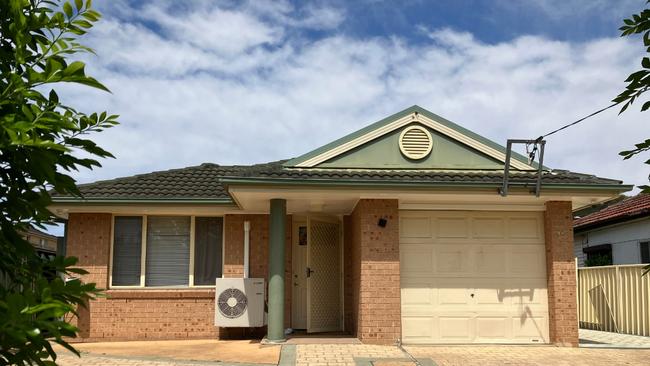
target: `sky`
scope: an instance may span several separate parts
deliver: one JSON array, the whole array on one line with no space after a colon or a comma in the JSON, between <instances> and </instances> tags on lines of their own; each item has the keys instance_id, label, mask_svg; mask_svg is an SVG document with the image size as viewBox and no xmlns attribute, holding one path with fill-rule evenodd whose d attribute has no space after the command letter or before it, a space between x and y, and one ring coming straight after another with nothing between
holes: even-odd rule
<instances>
[{"instance_id":1,"label":"sky","mask_svg":"<svg viewBox=\"0 0 650 366\"><path fill-rule=\"evenodd\" d=\"M103 168L73 174L81 183L211 162L221 164L251 164L295 157L415 104L504 145L507 138L534 138L610 104L611 100L623 89L626 76L639 69L644 48L639 38L622 39L617 30L624 18L643 9L645 0L605 0L383 1L379 0L294 2L288 1L136 1L116 0L94 2L104 18L81 40L98 54L84 56L88 73L104 83L112 94L69 85L60 88L62 99L86 112L105 111L120 115L121 125L92 137L117 158L102 161ZM647 120L650 112L639 113L640 104L621 116L613 109L548 138L544 165L623 180L630 184L647 184L649 170L642 157L623 161L617 153L650 136Z\"/></svg>"}]
</instances>

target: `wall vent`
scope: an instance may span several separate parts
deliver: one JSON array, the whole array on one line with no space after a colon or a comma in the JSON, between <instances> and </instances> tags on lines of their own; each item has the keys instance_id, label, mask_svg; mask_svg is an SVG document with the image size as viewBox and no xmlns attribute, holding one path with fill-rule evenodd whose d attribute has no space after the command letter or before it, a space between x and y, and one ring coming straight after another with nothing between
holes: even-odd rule
<instances>
[{"instance_id":1,"label":"wall vent","mask_svg":"<svg viewBox=\"0 0 650 366\"><path fill-rule=\"evenodd\" d=\"M431 134L423 126L411 126L404 129L400 135L399 140L399 148L403 155L410 159L417 160L422 159L430 154L433 146L433 142Z\"/></svg>"}]
</instances>

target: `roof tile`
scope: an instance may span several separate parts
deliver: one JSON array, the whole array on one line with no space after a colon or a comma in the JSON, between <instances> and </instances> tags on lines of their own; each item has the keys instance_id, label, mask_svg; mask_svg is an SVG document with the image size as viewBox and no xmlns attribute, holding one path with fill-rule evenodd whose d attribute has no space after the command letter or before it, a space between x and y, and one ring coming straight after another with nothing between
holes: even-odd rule
<instances>
[{"instance_id":1,"label":"roof tile","mask_svg":"<svg viewBox=\"0 0 650 366\"><path fill-rule=\"evenodd\" d=\"M628 218L635 218L644 215L650 215L650 194L638 194L638 195L625 199L617 203L582 217L574 219L574 229L583 229L589 227L599 226L603 224L610 223Z\"/></svg>"},{"instance_id":2,"label":"roof tile","mask_svg":"<svg viewBox=\"0 0 650 366\"><path fill-rule=\"evenodd\" d=\"M325 181L403 183L476 183L499 184L503 181L503 171L448 171L426 170L347 170L325 169L299 169L282 167L285 160L268 163L245 166L224 166L208 163L190 167L149 173L80 185L79 188L85 199L201 199L205 200L216 199L231 199L220 179L226 178L247 178L293 180L299 179ZM545 171L542 180L543 184L620 185L621 181L561 170ZM535 184L536 172L525 172L513 171L510 178L511 183ZM67 197L53 192L54 199Z\"/></svg>"}]
</instances>

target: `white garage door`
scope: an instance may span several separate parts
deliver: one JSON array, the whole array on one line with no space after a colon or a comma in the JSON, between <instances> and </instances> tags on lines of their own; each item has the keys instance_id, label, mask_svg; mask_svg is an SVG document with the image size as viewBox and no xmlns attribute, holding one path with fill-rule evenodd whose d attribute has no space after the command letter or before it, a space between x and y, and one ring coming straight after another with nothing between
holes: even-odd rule
<instances>
[{"instance_id":1,"label":"white garage door","mask_svg":"<svg viewBox=\"0 0 650 366\"><path fill-rule=\"evenodd\" d=\"M547 287L542 212L424 211L400 211L400 257L403 342L408 344L449 343L548 343Z\"/></svg>"}]
</instances>

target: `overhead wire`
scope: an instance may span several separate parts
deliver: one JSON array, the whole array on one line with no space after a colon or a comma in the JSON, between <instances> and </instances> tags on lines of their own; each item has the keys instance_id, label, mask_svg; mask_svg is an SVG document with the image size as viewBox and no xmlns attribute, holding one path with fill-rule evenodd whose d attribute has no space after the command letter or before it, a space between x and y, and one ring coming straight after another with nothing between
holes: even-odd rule
<instances>
[{"instance_id":1,"label":"overhead wire","mask_svg":"<svg viewBox=\"0 0 650 366\"><path fill-rule=\"evenodd\" d=\"M613 103L613 104L598 110L573 122L572 122L554 130L538 137L535 142L538 142L547 137L568 128L577 124L589 118L601 113L618 105L618 103Z\"/></svg>"}]
</instances>

